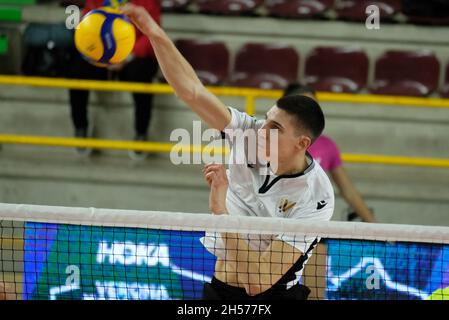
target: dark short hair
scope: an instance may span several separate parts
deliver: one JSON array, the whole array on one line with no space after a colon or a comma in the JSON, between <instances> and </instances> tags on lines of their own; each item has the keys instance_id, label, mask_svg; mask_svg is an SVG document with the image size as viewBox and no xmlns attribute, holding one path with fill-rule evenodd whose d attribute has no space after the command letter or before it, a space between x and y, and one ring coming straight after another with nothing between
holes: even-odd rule
<instances>
[{"instance_id":1,"label":"dark short hair","mask_svg":"<svg viewBox=\"0 0 449 320\"><path fill-rule=\"evenodd\" d=\"M283 96L294 95L300 95L309 94L316 95L316 93L315 89L309 86L298 83L292 83L287 86L287 87L284 91L284 92Z\"/></svg>"},{"instance_id":2,"label":"dark short hair","mask_svg":"<svg viewBox=\"0 0 449 320\"><path fill-rule=\"evenodd\" d=\"M324 115L320 106L314 99L303 95L290 95L282 97L277 101L276 106L289 114L294 116L298 126L309 132L311 136L312 143L320 136L324 129L325 125L325 120Z\"/></svg>"}]
</instances>

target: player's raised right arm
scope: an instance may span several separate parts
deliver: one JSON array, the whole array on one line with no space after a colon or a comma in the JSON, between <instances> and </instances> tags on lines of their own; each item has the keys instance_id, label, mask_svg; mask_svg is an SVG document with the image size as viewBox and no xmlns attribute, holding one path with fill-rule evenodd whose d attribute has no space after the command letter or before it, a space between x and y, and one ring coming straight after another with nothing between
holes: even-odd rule
<instances>
[{"instance_id":1,"label":"player's raised right arm","mask_svg":"<svg viewBox=\"0 0 449 320\"><path fill-rule=\"evenodd\" d=\"M173 43L159 25L155 22L144 8L130 4L126 4L121 8L124 14L131 18L134 23L144 34L148 36L154 50L161 69L167 81L173 88L177 96L192 108L200 117L204 121L211 127L221 131L228 125L231 120L231 116L225 105L214 95L207 90L198 78L190 64L185 59L177 49Z\"/></svg>"}]
</instances>

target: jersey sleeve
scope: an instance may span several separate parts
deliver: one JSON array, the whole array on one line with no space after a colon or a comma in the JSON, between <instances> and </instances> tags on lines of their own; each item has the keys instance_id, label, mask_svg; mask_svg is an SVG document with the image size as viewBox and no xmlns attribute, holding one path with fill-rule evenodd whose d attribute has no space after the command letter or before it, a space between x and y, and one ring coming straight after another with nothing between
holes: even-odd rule
<instances>
[{"instance_id":1,"label":"jersey sleeve","mask_svg":"<svg viewBox=\"0 0 449 320\"><path fill-rule=\"evenodd\" d=\"M223 130L233 130L240 129L244 130L249 129L258 129L260 122L260 120L258 120L254 117L248 115L247 113L243 112L231 107L228 107L229 110L231 114L231 120L227 127Z\"/></svg>"},{"instance_id":2,"label":"jersey sleeve","mask_svg":"<svg viewBox=\"0 0 449 320\"><path fill-rule=\"evenodd\" d=\"M234 139L238 133L237 130L241 130L243 131L251 129L256 130L262 127L264 121L256 119L256 118L251 116L244 112L243 112L231 107L227 107L231 115L231 120L229 123L220 134L219 138L226 139L230 144L232 148Z\"/></svg>"}]
</instances>

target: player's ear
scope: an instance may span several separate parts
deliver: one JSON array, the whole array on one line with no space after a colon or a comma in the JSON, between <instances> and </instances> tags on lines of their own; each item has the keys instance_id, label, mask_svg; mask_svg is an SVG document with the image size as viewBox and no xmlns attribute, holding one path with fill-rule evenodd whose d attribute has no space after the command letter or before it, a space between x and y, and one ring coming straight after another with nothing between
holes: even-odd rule
<instances>
[{"instance_id":1,"label":"player's ear","mask_svg":"<svg viewBox=\"0 0 449 320\"><path fill-rule=\"evenodd\" d=\"M297 148L302 151L304 150L304 151L308 149L312 143L312 141L310 137L306 135L301 135L298 137L297 144Z\"/></svg>"}]
</instances>

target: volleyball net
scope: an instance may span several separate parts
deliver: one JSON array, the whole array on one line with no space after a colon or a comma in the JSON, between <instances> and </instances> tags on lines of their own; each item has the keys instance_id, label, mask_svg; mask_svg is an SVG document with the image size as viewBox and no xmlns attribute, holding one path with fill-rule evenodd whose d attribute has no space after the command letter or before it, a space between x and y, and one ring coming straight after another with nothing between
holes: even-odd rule
<instances>
[{"instance_id":1,"label":"volleyball net","mask_svg":"<svg viewBox=\"0 0 449 320\"><path fill-rule=\"evenodd\" d=\"M203 286L215 277L221 281L239 287L261 297L269 290L285 290L298 282L310 288L309 299L341 300L346 299L402 299L449 299L449 227L438 227L348 222L319 222L311 220L300 221L288 219L166 212L119 210L0 204L0 299L49 300L72 299L94 300L125 299L135 300L203 299Z\"/></svg>"}]
</instances>

